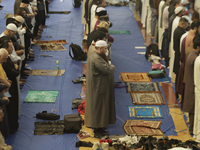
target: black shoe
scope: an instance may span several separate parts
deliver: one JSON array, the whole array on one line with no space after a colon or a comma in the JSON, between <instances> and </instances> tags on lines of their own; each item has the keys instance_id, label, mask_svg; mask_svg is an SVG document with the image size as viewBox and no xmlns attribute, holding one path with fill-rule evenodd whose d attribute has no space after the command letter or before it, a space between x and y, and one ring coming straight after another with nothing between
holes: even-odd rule
<instances>
[{"instance_id":1,"label":"black shoe","mask_svg":"<svg viewBox=\"0 0 200 150\"><path fill-rule=\"evenodd\" d=\"M99 132L95 133L94 132L94 136L95 138L99 138L100 139L104 137L105 135Z\"/></svg>"},{"instance_id":2,"label":"black shoe","mask_svg":"<svg viewBox=\"0 0 200 150\"><path fill-rule=\"evenodd\" d=\"M29 70L31 69L25 68L23 69L25 70Z\"/></svg>"},{"instance_id":3,"label":"black shoe","mask_svg":"<svg viewBox=\"0 0 200 150\"><path fill-rule=\"evenodd\" d=\"M27 79L27 77L23 75L19 76L23 79Z\"/></svg>"},{"instance_id":4,"label":"black shoe","mask_svg":"<svg viewBox=\"0 0 200 150\"><path fill-rule=\"evenodd\" d=\"M99 132L101 132L103 134L108 135L109 133L109 131L106 131L106 128L99 128Z\"/></svg>"},{"instance_id":5,"label":"black shoe","mask_svg":"<svg viewBox=\"0 0 200 150\"><path fill-rule=\"evenodd\" d=\"M3 9L4 6L0 5L0 10Z\"/></svg>"}]
</instances>

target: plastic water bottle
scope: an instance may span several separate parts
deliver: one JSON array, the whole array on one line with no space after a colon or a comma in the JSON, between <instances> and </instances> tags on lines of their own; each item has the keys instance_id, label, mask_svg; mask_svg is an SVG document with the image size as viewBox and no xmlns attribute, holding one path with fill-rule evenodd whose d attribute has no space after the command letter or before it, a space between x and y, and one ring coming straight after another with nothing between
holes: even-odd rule
<instances>
[{"instance_id":1,"label":"plastic water bottle","mask_svg":"<svg viewBox=\"0 0 200 150\"><path fill-rule=\"evenodd\" d=\"M57 59L56 64L56 70L59 70L59 61Z\"/></svg>"},{"instance_id":2,"label":"plastic water bottle","mask_svg":"<svg viewBox=\"0 0 200 150\"><path fill-rule=\"evenodd\" d=\"M148 59L148 61L151 61L151 54L149 54Z\"/></svg>"}]
</instances>

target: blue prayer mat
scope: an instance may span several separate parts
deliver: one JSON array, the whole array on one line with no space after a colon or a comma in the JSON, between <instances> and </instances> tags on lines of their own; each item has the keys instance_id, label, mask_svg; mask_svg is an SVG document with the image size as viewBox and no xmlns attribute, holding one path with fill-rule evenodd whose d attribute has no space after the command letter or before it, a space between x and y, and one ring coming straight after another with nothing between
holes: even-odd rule
<instances>
[{"instance_id":1,"label":"blue prayer mat","mask_svg":"<svg viewBox=\"0 0 200 150\"><path fill-rule=\"evenodd\" d=\"M161 118L163 117L161 113L160 107L158 106L128 106L129 113L129 117L140 118Z\"/></svg>"}]
</instances>

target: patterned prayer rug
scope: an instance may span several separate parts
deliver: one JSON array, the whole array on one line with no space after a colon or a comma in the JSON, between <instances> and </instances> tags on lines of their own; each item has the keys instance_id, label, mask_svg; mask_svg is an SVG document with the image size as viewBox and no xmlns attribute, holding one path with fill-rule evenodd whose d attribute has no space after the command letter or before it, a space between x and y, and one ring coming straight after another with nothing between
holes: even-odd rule
<instances>
[{"instance_id":1,"label":"patterned prayer rug","mask_svg":"<svg viewBox=\"0 0 200 150\"><path fill-rule=\"evenodd\" d=\"M58 91L30 91L32 90L28 91L28 93L24 101L24 102L28 102L43 103L55 103L56 99L58 95Z\"/></svg>"},{"instance_id":2,"label":"patterned prayer rug","mask_svg":"<svg viewBox=\"0 0 200 150\"><path fill-rule=\"evenodd\" d=\"M56 43L63 44L69 44L65 41L67 40L55 40L45 41L41 41L39 40L35 43L38 45L42 44L40 45L45 44L49 44L47 43L55 44L53 43L58 44Z\"/></svg>"},{"instance_id":3,"label":"patterned prayer rug","mask_svg":"<svg viewBox=\"0 0 200 150\"><path fill-rule=\"evenodd\" d=\"M159 106L128 106L129 113L129 117L140 118L161 118L163 117L161 113L160 108Z\"/></svg>"},{"instance_id":4,"label":"patterned prayer rug","mask_svg":"<svg viewBox=\"0 0 200 150\"><path fill-rule=\"evenodd\" d=\"M64 74L65 72L65 70L30 70L26 71L29 75L34 76L60 76Z\"/></svg>"},{"instance_id":5,"label":"patterned prayer rug","mask_svg":"<svg viewBox=\"0 0 200 150\"><path fill-rule=\"evenodd\" d=\"M176 97L172 88L171 84L167 83L163 83L165 82L161 83L162 88L167 102L169 108L172 108L179 107L179 106L177 102Z\"/></svg>"},{"instance_id":6,"label":"patterned prayer rug","mask_svg":"<svg viewBox=\"0 0 200 150\"><path fill-rule=\"evenodd\" d=\"M131 94L132 102L136 104L137 105L164 105L165 103L164 99L163 98L161 93L157 93L153 92L155 93L150 92L152 93L149 93L145 92L147 93L141 92L143 93L139 92L134 92L136 93L129 93Z\"/></svg>"},{"instance_id":7,"label":"patterned prayer rug","mask_svg":"<svg viewBox=\"0 0 200 150\"><path fill-rule=\"evenodd\" d=\"M49 14L67 14L71 13L71 11L49 11Z\"/></svg>"},{"instance_id":8,"label":"patterned prayer rug","mask_svg":"<svg viewBox=\"0 0 200 150\"><path fill-rule=\"evenodd\" d=\"M132 33L128 30L109 30L109 34L130 34Z\"/></svg>"},{"instance_id":9,"label":"patterned prayer rug","mask_svg":"<svg viewBox=\"0 0 200 150\"><path fill-rule=\"evenodd\" d=\"M124 130L127 135L134 135L147 136L151 135L154 136L158 136L163 135L163 133L160 129L161 121L154 121L138 120L126 120L125 125L124 123L123 128Z\"/></svg>"},{"instance_id":10,"label":"patterned prayer rug","mask_svg":"<svg viewBox=\"0 0 200 150\"><path fill-rule=\"evenodd\" d=\"M147 73L120 73L121 77L124 83L125 82L151 82L151 78L148 77Z\"/></svg>"},{"instance_id":11,"label":"patterned prayer rug","mask_svg":"<svg viewBox=\"0 0 200 150\"><path fill-rule=\"evenodd\" d=\"M50 43L46 44L41 44L40 46L42 51L66 51L65 47L63 45L59 43Z\"/></svg>"},{"instance_id":12,"label":"patterned prayer rug","mask_svg":"<svg viewBox=\"0 0 200 150\"><path fill-rule=\"evenodd\" d=\"M129 82L127 83L128 87L128 91L129 93L136 92L160 92L160 90L157 82Z\"/></svg>"}]
</instances>

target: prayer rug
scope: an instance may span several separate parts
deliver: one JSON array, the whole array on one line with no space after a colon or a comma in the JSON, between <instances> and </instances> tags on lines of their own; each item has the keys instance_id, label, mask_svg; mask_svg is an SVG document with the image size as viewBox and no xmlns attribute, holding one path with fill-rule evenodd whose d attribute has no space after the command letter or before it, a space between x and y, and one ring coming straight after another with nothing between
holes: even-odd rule
<instances>
[{"instance_id":1,"label":"prayer rug","mask_svg":"<svg viewBox=\"0 0 200 150\"><path fill-rule=\"evenodd\" d=\"M55 103L56 99L58 95L58 91L30 91L32 90L28 91L28 93L24 101L24 102L28 102L43 103Z\"/></svg>"},{"instance_id":2,"label":"prayer rug","mask_svg":"<svg viewBox=\"0 0 200 150\"><path fill-rule=\"evenodd\" d=\"M42 51L66 51L65 47L63 45L59 43L50 43L46 44L41 44L40 46Z\"/></svg>"},{"instance_id":3,"label":"prayer rug","mask_svg":"<svg viewBox=\"0 0 200 150\"><path fill-rule=\"evenodd\" d=\"M129 117L140 118L161 118L163 117L160 110L160 107L156 106L128 106L129 113Z\"/></svg>"},{"instance_id":4,"label":"prayer rug","mask_svg":"<svg viewBox=\"0 0 200 150\"><path fill-rule=\"evenodd\" d=\"M65 70L31 70L27 71L28 74L32 76L60 76L64 74L65 72Z\"/></svg>"},{"instance_id":5,"label":"prayer rug","mask_svg":"<svg viewBox=\"0 0 200 150\"><path fill-rule=\"evenodd\" d=\"M109 30L109 34L130 34L132 33L128 30Z\"/></svg>"},{"instance_id":6,"label":"prayer rug","mask_svg":"<svg viewBox=\"0 0 200 150\"><path fill-rule=\"evenodd\" d=\"M165 103L164 99L163 98L161 93L149 93L145 92L147 93L141 92L143 93L139 92L135 92L137 93L129 93L131 94L132 102L137 105L164 105Z\"/></svg>"},{"instance_id":7,"label":"prayer rug","mask_svg":"<svg viewBox=\"0 0 200 150\"><path fill-rule=\"evenodd\" d=\"M129 82L127 83L128 87L128 91L129 93L136 92L151 92L149 91L154 92L160 92L160 90L157 82L135 82L131 83L133 82Z\"/></svg>"},{"instance_id":8,"label":"prayer rug","mask_svg":"<svg viewBox=\"0 0 200 150\"><path fill-rule=\"evenodd\" d=\"M147 73L120 73L120 74L122 78L123 82L151 82L151 78L149 78Z\"/></svg>"},{"instance_id":9,"label":"prayer rug","mask_svg":"<svg viewBox=\"0 0 200 150\"><path fill-rule=\"evenodd\" d=\"M67 14L71 13L71 11L49 11L49 14Z\"/></svg>"},{"instance_id":10,"label":"prayer rug","mask_svg":"<svg viewBox=\"0 0 200 150\"><path fill-rule=\"evenodd\" d=\"M40 45L45 44L49 44L47 43L55 44L59 43L60 44L69 44L65 41L67 40L57 40L43 41L39 41L39 40L35 43L38 45L42 44Z\"/></svg>"},{"instance_id":11,"label":"prayer rug","mask_svg":"<svg viewBox=\"0 0 200 150\"><path fill-rule=\"evenodd\" d=\"M161 121L154 121L138 120L126 120L125 125L124 123L123 128L124 130L127 135L133 135L146 136L144 135L148 136L150 135L154 136L158 136L163 135L163 133L160 129Z\"/></svg>"},{"instance_id":12,"label":"prayer rug","mask_svg":"<svg viewBox=\"0 0 200 150\"><path fill-rule=\"evenodd\" d=\"M176 97L172 88L171 84L162 82L161 85L163 91L167 102L169 108L172 108L179 107L178 103L177 102Z\"/></svg>"}]
</instances>

